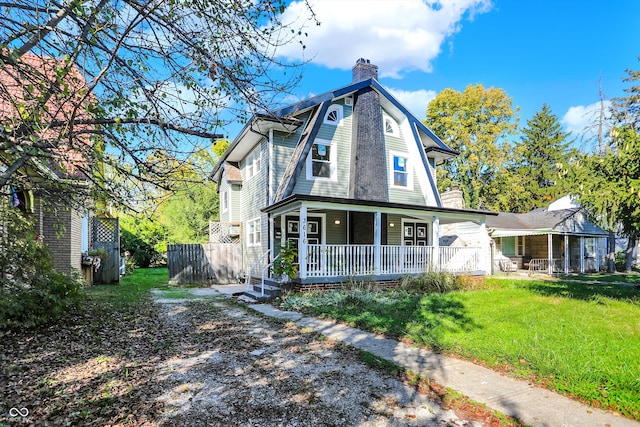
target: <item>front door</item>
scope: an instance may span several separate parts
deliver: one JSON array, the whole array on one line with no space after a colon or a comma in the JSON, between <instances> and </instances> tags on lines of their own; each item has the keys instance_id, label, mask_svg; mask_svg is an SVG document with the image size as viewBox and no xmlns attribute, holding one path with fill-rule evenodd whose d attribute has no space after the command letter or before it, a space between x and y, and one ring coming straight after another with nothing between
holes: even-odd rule
<instances>
[{"instance_id":1,"label":"front door","mask_svg":"<svg viewBox=\"0 0 640 427\"><path fill-rule=\"evenodd\" d=\"M403 245L408 246L428 246L428 236L429 224L420 222L403 222Z\"/></svg>"},{"instance_id":2,"label":"front door","mask_svg":"<svg viewBox=\"0 0 640 427\"><path fill-rule=\"evenodd\" d=\"M322 244L322 217L307 216L307 244ZM297 250L300 234L300 225L298 216L285 216L285 241L290 239Z\"/></svg>"}]
</instances>

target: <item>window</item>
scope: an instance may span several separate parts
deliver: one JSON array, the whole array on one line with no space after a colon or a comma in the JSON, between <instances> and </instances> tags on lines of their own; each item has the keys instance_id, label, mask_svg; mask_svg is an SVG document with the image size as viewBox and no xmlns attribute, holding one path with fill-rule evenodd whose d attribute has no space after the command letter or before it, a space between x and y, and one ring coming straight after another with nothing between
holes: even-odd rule
<instances>
[{"instance_id":1,"label":"window","mask_svg":"<svg viewBox=\"0 0 640 427\"><path fill-rule=\"evenodd\" d=\"M261 169L261 155L260 146L247 156L246 161L246 174L248 180L259 173Z\"/></svg>"},{"instance_id":2,"label":"window","mask_svg":"<svg viewBox=\"0 0 640 427\"><path fill-rule=\"evenodd\" d=\"M403 153L391 153L391 166L392 170L391 179L391 187L403 189L413 189L413 184L412 173L409 160L408 155Z\"/></svg>"},{"instance_id":3,"label":"window","mask_svg":"<svg viewBox=\"0 0 640 427\"><path fill-rule=\"evenodd\" d=\"M247 222L247 246L256 246L260 245L261 241L261 222L260 218L258 218Z\"/></svg>"},{"instance_id":4,"label":"window","mask_svg":"<svg viewBox=\"0 0 640 427\"><path fill-rule=\"evenodd\" d=\"M221 199L221 208L222 212L227 212L229 207L229 191L230 190L226 189L222 192Z\"/></svg>"},{"instance_id":5,"label":"window","mask_svg":"<svg viewBox=\"0 0 640 427\"><path fill-rule=\"evenodd\" d=\"M396 136L399 136L399 133L397 123L392 119L388 117L385 117L384 122L384 130L385 134Z\"/></svg>"},{"instance_id":6,"label":"window","mask_svg":"<svg viewBox=\"0 0 640 427\"><path fill-rule=\"evenodd\" d=\"M502 254L508 256L523 256L525 251L525 247L524 236L516 236L514 237L502 237L501 240Z\"/></svg>"},{"instance_id":7,"label":"window","mask_svg":"<svg viewBox=\"0 0 640 427\"><path fill-rule=\"evenodd\" d=\"M307 158L307 170L306 175L309 180L320 179L336 180L336 147L328 141L317 141L313 146Z\"/></svg>"},{"instance_id":8,"label":"window","mask_svg":"<svg viewBox=\"0 0 640 427\"><path fill-rule=\"evenodd\" d=\"M343 113L343 109L341 105L334 104L336 105L331 105L328 109L324 118L324 123L333 125L338 126L342 124Z\"/></svg>"}]
</instances>

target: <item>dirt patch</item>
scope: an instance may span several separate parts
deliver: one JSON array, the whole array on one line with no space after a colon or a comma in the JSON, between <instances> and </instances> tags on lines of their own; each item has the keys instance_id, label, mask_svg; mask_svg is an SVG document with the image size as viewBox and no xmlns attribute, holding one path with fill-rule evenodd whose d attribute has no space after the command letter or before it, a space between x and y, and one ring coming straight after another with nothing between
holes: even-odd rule
<instances>
[{"instance_id":1,"label":"dirt patch","mask_svg":"<svg viewBox=\"0 0 640 427\"><path fill-rule=\"evenodd\" d=\"M178 298L164 298L161 294L124 312L90 305L85 313L69 316L66 322L35 333L31 332L4 334L0 349L0 424L16 425L185 426L416 426L472 426L488 425L456 415L427 393L384 371L373 369L360 360L357 351L294 325L267 318L225 297L211 295L208 290ZM12 409L28 409L28 416L17 412Z\"/></svg>"}]
</instances>

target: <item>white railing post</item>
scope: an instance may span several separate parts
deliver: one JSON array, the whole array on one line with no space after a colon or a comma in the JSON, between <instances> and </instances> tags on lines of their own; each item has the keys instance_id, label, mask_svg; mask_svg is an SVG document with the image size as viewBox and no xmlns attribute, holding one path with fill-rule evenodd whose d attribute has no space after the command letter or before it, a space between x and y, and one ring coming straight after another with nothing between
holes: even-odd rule
<instances>
[{"instance_id":1,"label":"white railing post","mask_svg":"<svg viewBox=\"0 0 640 427\"><path fill-rule=\"evenodd\" d=\"M381 263L381 238L382 220L382 216L380 211L376 211L374 219L374 275L380 275Z\"/></svg>"},{"instance_id":2,"label":"white railing post","mask_svg":"<svg viewBox=\"0 0 640 427\"><path fill-rule=\"evenodd\" d=\"M308 241L307 234L307 206L300 206L299 227L298 255L299 269L299 274L301 279L305 279L307 276L307 245Z\"/></svg>"},{"instance_id":3,"label":"white railing post","mask_svg":"<svg viewBox=\"0 0 640 427\"><path fill-rule=\"evenodd\" d=\"M434 216L432 220L432 242L433 252L432 269L439 272L441 268L440 263L440 248L439 243L440 233L439 216Z\"/></svg>"}]
</instances>

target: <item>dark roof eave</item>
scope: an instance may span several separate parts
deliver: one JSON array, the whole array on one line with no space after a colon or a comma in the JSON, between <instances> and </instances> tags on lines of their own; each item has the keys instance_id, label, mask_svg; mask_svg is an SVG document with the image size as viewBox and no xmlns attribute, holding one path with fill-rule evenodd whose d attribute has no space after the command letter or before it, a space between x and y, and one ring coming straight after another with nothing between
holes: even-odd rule
<instances>
[{"instance_id":1,"label":"dark roof eave","mask_svg":"<svg viewBox=\"0 0 640 427\"><path fill-rule=\"evenodd\" d=\"M364 206L413 210L418 210L434 212L451 213L459 213L496 216L497 212L439 207L422 206L416 205L398 203L363 200L350 199L311 195L301 195L297 194L288 197L278 202L266 207L262 208L261 211L267 213L271 212L286 205L297 202L315 202Z\"/></svg>"}]
</instances>

